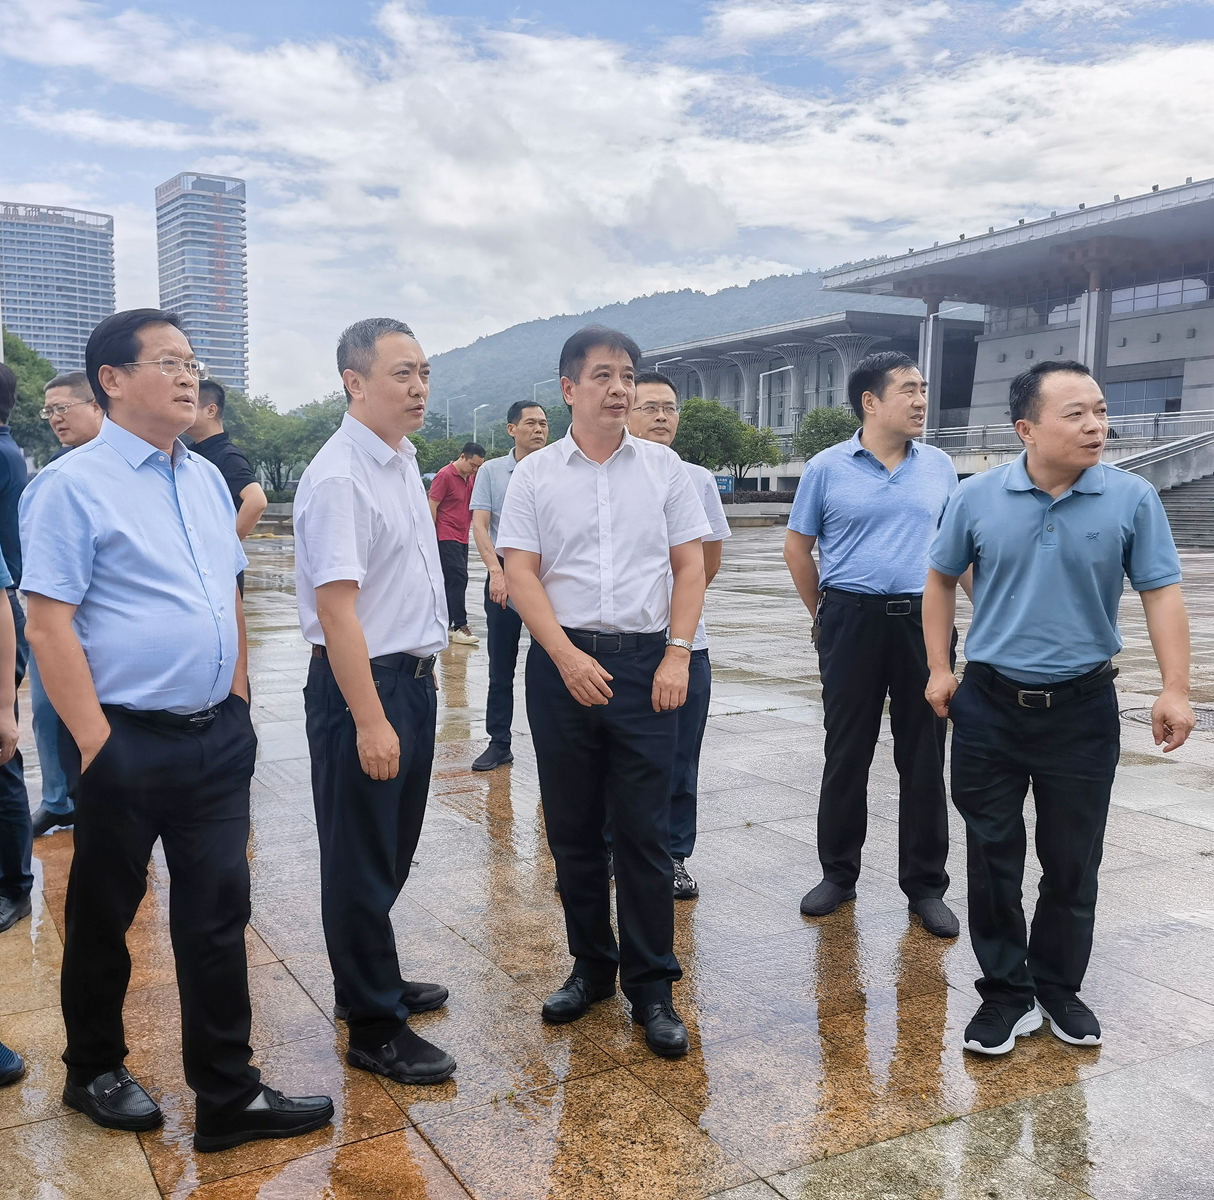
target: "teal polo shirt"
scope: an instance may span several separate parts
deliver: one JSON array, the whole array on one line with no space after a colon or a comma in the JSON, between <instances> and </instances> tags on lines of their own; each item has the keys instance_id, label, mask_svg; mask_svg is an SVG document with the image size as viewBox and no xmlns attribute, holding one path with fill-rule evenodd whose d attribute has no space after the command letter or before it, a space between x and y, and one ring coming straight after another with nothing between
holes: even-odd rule
<instances>
[{"instance_id":1,"label":"teal polo shirt","mask_svg":"<svg viewBox=\"0 0 1214 1200\"><path fill-rule=\"evenodd\" d=\"M1154 488L1143 478L1103 463L1086 469L1072 487L1055 499L1030 482L1024 453L1015 461L963 480L947 504L929 554L930 567L947 576L958 576L974 564L974 615L965 643L966 660L985 663L1006 676L1029 683L1055 682L1083 674L1116 655L1123 646L1116 619L1126 576L1137 592L1155 589L1181 581L1181 567L1164 509Z\"/></svg>"}]
</instances>

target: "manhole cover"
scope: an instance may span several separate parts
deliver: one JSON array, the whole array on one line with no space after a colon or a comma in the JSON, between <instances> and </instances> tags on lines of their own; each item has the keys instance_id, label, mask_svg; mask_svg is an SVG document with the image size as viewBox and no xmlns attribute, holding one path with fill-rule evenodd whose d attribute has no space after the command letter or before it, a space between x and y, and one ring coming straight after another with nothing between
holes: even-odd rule
<instances>
[{"instance_id":1,"label":"manhole cover","mask_svg":"<svg viewBox=\"0 0 1214 1200\"><path fill-rule=\"evenodd\" d=\"M1196 724L1195 729L1199 731L1214 732L1214 706L1195 706ZM1151 708L1137 708L1135 709L1122 710L1120 714L1123 720L1132 721L1146 725L1151 725Z\"/></svg>"}]
</instances>

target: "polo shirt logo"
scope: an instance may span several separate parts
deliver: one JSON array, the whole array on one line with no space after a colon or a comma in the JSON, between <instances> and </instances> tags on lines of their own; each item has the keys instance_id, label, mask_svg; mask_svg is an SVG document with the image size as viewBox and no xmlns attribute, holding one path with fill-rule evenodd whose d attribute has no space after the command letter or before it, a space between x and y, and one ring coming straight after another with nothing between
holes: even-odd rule
<instances>
[{"instance_id":1,"label":"polo shirt logo","mask_svg":"<svg viewBox=\"0 0 1214 1200\"><path fill-rule=\"evenodd\" d=\"M1088 532L1086 535L1087 539L1092 540L1097 540L1099 537L1099 532Z\"/></svg>"}]
</instances>

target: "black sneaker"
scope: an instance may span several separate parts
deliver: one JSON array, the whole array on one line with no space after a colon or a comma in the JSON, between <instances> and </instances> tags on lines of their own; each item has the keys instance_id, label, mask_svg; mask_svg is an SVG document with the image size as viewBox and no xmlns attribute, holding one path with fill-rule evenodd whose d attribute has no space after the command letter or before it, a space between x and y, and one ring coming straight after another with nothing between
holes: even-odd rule
<instances>
[{"instance_id":1,"label":"black sneaker","mask_svg":"<svg viewBox=\"0 0 1214 1200\"><path fill-rule=\"evenodd\" d=\"M698 883L690 874L685 865L685 859L676 856L673 860L674 872L674 896L675 900L695 898L699 895Z\"/></svg>"},{"instance_id":2,"label":"black sneaker","mask_svg":"<svg viewBox=\"0 0 1214 1200\"><path fill-rule=\"evenodd\" d=\"M1074 994L1065 997L1045 1000L1038 998L1036 1004L1039 1015L1048 1019L1052 1033L1057 1037L1067 1043L1080 1046L1098 1046L1102 1044L1102 1035L1100 1023L1091 1009Z\"/></svg>"},{"instance_id":3,"label":"black sneaker","mask_svg":"<svg viewBox=\"0 0 1214 1200\"><path fill-rule=\"evenodd\" d=\"M404 1084L423 1085L439 1084L449 1078L456 1069L456 1062L452 1056L419 1036L406 1027L394 1040L373 1050L348 1049L346 1058L349 1065L370 1072L383 1075Z\"/></svg>"},{"instance_id":4,"label":"black sneaker","mask_svg":"<svg viewBox=\"0 0 1214 1200\"><path fill-rule=\"evenodd\" d=\"M1005 1005L992 1001L984 1001L966 1029L964 1048L982 1054L995 1056L1005 1054L1013 1049L1017 1037L1027 1035L1042 1026L1042 1016L1035 1003L1031 1002L1024 1006Z\"/></svg>"},{"instance_id":5,"label":"black sneaker","mask_svg":"<svg viewBox=\"0 0 1214 1200\"><path fill-rule=\"evenodd\" d=\"M20 1055L2 1043L0 1043L0 1087L16 1082L25 1075L25 1065Z\"/></svg>"},{"instance_id":6,"label":"black sneaker","mask_svg":"<svg viewBox=\"0 0 1214 1200\"><path fill-rule=\"evenodd\" d=\"M471 768L474 772L486 772L491 771L502 765L513 763L513 755L509 745L505 746L491 742L487 748L473 762Z\"/></svg>"},{"instance_id":7,"label":"black sneaker","mask_svg":"<svg viewBox=\"0 0 1214 1200\"><path fill-rule=\"evenodd\" d=\"M827 915L835 910L843 903L855 899L856 893L854 887L845 889L824 879L802 898L799 909L803 915L816 917Z\"/></svg>"}]
</instances>

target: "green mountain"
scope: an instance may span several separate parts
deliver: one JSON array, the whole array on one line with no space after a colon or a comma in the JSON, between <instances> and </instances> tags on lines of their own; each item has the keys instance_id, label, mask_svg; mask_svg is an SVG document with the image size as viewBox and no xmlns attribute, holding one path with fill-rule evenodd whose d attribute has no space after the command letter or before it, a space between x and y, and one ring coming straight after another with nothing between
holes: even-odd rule
<instances>
[{"instance_id":1,"label":"green mountain","mask_svg":"<svg viewBox=\"0 0 1214 1200\"><path fill-rule=\"evenodd\" d=\"M895 312L922 312L921 303L912 300L821 292L821 275L808 272L795 275L775 276L709 294L688 289L645 296L582 313L526 322L476 340L472 344L439 354L432 359L431 422L446 414L446 397L451 397L451 432L471 429L473 408L485 404L491 405L478 416L481 430L503 418L511 402L534 395L540 402L550 406L560 398L554 377L563 340L585 324L598 323L620 329L636 339L644 349L850 309ZM533 392L535 381L553 380Z\"/></svg>"}]
</instances>

